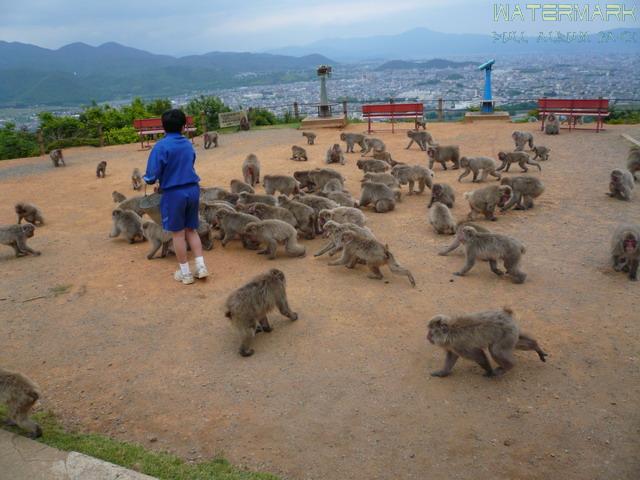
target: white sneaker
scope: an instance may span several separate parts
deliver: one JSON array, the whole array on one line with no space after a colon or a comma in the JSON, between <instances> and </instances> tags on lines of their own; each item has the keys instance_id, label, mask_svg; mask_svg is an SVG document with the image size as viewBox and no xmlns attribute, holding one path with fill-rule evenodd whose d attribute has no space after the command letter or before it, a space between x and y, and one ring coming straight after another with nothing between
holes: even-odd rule
<instances>
[{"instance_id":1,"label":"white sneaker","mask_svg":"<svg viewBox=\"0 0 640 480\"><path fill-rule=\"evenodd\" d=\"M194 275L196 279L203 279L209 276L209 273L205 265L201 267L196 267Z\"/></svg>"},{"instance_id":2,"label":"white sneaker","mask_svg":"<svg viewBox=\"0 0 640 480\"><path fill-rule=\"evenodd\" d=\"M182 274L181 270L179 268L174 274L174 279L177 281L181 282L185 285L193 284L194 282L194 278L192 274L190 273L186 275Z\"/></svg>"}]
</instances>

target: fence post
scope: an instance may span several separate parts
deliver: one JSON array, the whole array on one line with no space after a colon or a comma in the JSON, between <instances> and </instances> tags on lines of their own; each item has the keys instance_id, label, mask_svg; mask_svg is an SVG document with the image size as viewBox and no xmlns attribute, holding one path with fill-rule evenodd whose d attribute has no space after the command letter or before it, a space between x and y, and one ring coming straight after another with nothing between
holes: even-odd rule
<instances>
[{"instance_id":1,"label":"fence post","mask_svg":"<svg viewBox=\"0 0 640 480\"><path fill-rule=\"evenodd\" d=\"M103 128L102 124L98 124L99 145L100 147L104 147L104 141Z\"/></svg>"},{"instance_id":2,"label":"fence post","mask_svg":"<svg viewBox=\"0 0 640 480\"><path fill-rule=\"evenodd\" d=\"M344 99L342 103L343 107L343 113L345 120L349 117L348 116L347 101L345 100Z\"/></svg>"},{"instance_id":3,"label":"fence post","mask_svg":"<svg viewBox=\"0 0 640 480\"><path fill-rule=\"evenodd\" d=\"M299 118L299 106L297 101L294 101L293 105L294 113L294 117L297 121Z\"/></svg>"},{"instance_id":4,"label":"fence post","mask_svg":"<svg viewBox=\"0 0 640 480\"><path fill-rule=\"evenodd\" d=\"M442 98L439 98L438 101L437 113L438 121L442 122L444 119L444 109L443 105L444 101Z\"/></svg>"},{"instance_id":5,"label":"fence post","mask_svg":"<svg viewBox=\"0 0 640 480\"><path fill-rule=\"evenodd\" d=\"M44 143L42 130L40 129L38 129L37 134L37 138L39 146L40 153L41 157L43 155L45 155L45 148Z\"/></svg>"},{"instance_id":6,"label":"fence post","mask_svg":"<svg viewBox=\"0 0 640 480\"><path fill-rule=\"evenodd\" d=\"M204 111L203 110L200 114L200 120L201 126L203 130L203 134L207 132L207 127L206 116Z\"/></svg>"}]
</instances>

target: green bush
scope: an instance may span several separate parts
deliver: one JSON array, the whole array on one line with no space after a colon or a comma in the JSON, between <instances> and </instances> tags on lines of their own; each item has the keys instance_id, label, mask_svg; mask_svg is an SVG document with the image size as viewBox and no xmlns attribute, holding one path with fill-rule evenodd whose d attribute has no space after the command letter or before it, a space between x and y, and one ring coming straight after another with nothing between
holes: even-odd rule
<instances>
[{"instance_id":1,"label":"green bush","mask_svg":"<svg viewBox=\"0 0 640 480\"><path fill-rule=\"evenodd\" d=\"M248 114L249 120L251 123L257 126L274 125L278 123L278 120L275 114L274 114L268 110L261 108L254 108L249 110Z\"/></svg>"},{"instance_id":2,"label":"green bush","mask_svg":"<svg viewBox=\"0 0 640 480\"><path fill-rule=\"evenodd\" d=\"M19 158L39 155L39 148L36 135L23 129L17 129L14 123L6 123L0 130L0 160L15 158Z\"/></svg>"},{"instance_id":3,"label":"green bush","mask_svg":"<svg viewBox=\"0 0 640 480\"><path fill-rule=\"evenodd\" d=\"M194 116L194 120L197 128L197 134L201 134L206 130L217 130L219 127L218 113L231 112L231 109L224 104L220 98L213 96L207 96L201 95L201 96L193 99L187 104L186 109L187 114ZM201 113L204 112L207 125L205 126L201 125Z\"/></svg>"},{"instance_id":4,"label":"green bush","mask_svg":"<svg viewBox=\"0 0 640 480\"><path fill-rule=\"evenodd\" d=\"M122 144L134 143L139 140L139 136L136 130L133 126L125 126L125 127L109 130L104 133L105 144L111 145Z\"/></svg>"},{"instance_id":5,"label":"green bush","mask_svg":"<svg viewBox=\"0 0 640 480\"><path fill-rule=\"evenodd\" d=\"M605 120L606 123L611 124L640 124L640 110L625 109L615 110L617 109L611 110L609 118Z\"/></svg>"}]
</instances>

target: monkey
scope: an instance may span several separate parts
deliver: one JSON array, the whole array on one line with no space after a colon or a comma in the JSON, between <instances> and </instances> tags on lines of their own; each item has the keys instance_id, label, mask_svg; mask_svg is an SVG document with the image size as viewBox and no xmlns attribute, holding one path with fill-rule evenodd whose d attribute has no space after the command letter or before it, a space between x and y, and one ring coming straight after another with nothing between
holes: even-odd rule
<instances>
[{"instance_id":1,"label":"monkey","mask_svg":"<svg viewBox=\"0 0 640 480\"><path fill-rule=\"evenodd\" d=\"M151 220L144 220L142 224L142 232L146 240L151 243L151 248L146 258L149 260L153 259L157 251L162 248L160 256L161 258L165 258L169 250L169 248L172 244L172 236L170 232L163 230L162 226Z\"/></svg>"},{"instance_id":2,"label":"monkey","mask_svg":"<svg viewBox=\"0 0 640 480\"><path fill-rule=\"evenodd\" d=\"M636 224L621 224L615 229L611 243L611 254L613 269L618 272L623 271L628 272L630 280L637 281L638 269L640 262L640 225Z\"/></svg>"},{"instance_id":3,"label":"monkey","mask_svg":"<svg viewBox=\"0 0 640 480\"><path fill-rule=\"evenodd\" d=\"M429 160L429 169L433 170L434 163L438 162L442 165L443 169L447 170L446 162L450 160L453 164L453 169L460 169L459 161L460 155L458 146L452 145L447 145L443 146L437 145L432 145L427 147L427 152Z\"/></svg>"},{"instance_id":4,"label":"monkey","mask_svg":"<svg viewBox=\"0 0 640 480\"><path fill-rule=\"evenodd\" d=\"M125 195L122 194L117 191L113 191L112 194L112 199L114 203L121 203L125 201L127 199Z\"/></svg>"},{"instance_id":5,"label":"monkey","mask_svg":"<svg viewBox=\"0 0 640 480\"><path fill-rule=\"evenodd\" d=\"M468 226L473 227L477 232L482 233L490 233L490 230L478 224L467 221L462 221L464 222L460 222L456 225L455 232L456 234L452 242L449 246L442 250L438 252L438 255L443 256L447 256L451 252L457 249L461 244L461 243L458 237L463 227Z\"/></svg>"},{"instance_id":6,"label":"monkey","mask_svg":"<svg viewBox=\"0 0 640 480\"><path fill-rule=\"evenodd\" d=\"M322 189L322 193L327 194L333 192L342 192L344 187L343 188L343 183L339 180L335 178L331 179L325 183Z\"/></svg>"},{"instance_id":7,"label":"monkey","mask_svg":"<svg viewBox=\"0 0 640 480\"><path fill-rule=\"evenodd\" d=\"M550 135L555 135L559 134L560 126L560 122L558 118L553 114L549 114L546 120L545 125L545 134Z\"/></svg>"},{"instance_id":8,"label":"monkey","mask_svg":"<svg viewBox=\"0 0 640 480\"><path fill-rule=\"evenodd\" d=\"M216 201L208 203L200 203L200 207L199 212L202 216L205 221L213 228L218 227L217 219L216 214L218 210L223 209L232 212L236 212L236 211L233 205L227 202L223 201Z\"/></svg>"},{"instance_id":9,"label":"monkey","mask_svg":"<svg viewBox=\"0 0 640 480\"><path fill-rule=\"evenodd\" d=\"M413 188L415 183L418 183L418 193L421 194L424 192L425 186L431 189L433 184L433 179L434 175L433 171L420 165L396 165L391 169L391 173L397 180L400 185L409 185L409 195L413 195Z\"/></svg>"},{"instance_id":10,"label":"monkey","mask_svg":"<svg viewBox=\"0 0 640 480\"><path fill-rule=\"evenodd\" d=\"M214 247L214 239L212 227L206 220L204 216L201 213L199 216L199 222L197 232L200 238L202 247L204 250L211 251Z\"/></svg>"},{"instance_id":11,"label":"monkey","mask_svg":"<svg viewBox=\"0 0 640 480\"><path fill-rule=\"evenodd\" d=\"M132 188L134 191L138 191L142 189L143 185L143 179L140 171L137 167L133 169L133 171L131 177L132 184Z\"/></svg>"},{"instance_id":12,"label":"monkey","mask_svg":"<svg viewBox=\"0 0 640 480\"><path fill-rule=\"evenodd\" d=\"M260 183L260 163L258 159L255 154L249 154L244 161L242 166L242 170L244 181L253 187L255 187L255 185Z\"/></svg>"},{"instance_id":13,"label":"monkey","mask_svg":"<svg viewBox=\"0 0 640 480\"><path fill-rule=\"evenodd\" d=\"M239 195L238 205L246 205L252 203L262 203L273 206L276 206L277 202L276 198L272 195L251 194L247 192L241 192Z\"/></svg>"},{"instance_id":14,"label":"monkey","mask_svg":"<svg viewBox=\"0 0 640 480\"><path fill-rule=\"evenodd\" d=\"M373 173L382 173L390 169L390 165L386 162L381 160L371 159L367 159L363 158L357 161L357 165L358 169L362 170L366 173L372 172Z\"/></svg>"},{"instance_id":15,"label":"monkey","mask_svg":"<svg viewBox=\"0 0 640 480\"><path fill-rule=\"evenodd\" d=\"M96 174L97 178L105 178L106 174L107 161L102 161L98 163L96 170Z\"/></svg>"},{"instance_id":16,"label":"monkey","mask_svg":"<svg viewBox=\"0 0 640 480\"><path fill-rule=\"evenodd\" d=\"M541 165L530 158L528 154L522 151L518 151L507 153L502 151L498 153L498 159L502 162L500 166L495 171L500 171L506 168L505 172L508 172L510 167L512 163L518 163L523 172L528 172L528 167L527 169L526 164L535 165L541 172Z\"/></svg>"},{"instance_id":17,"label":"monkey","mask_svg":"<svg viewBox=\"0 0 640 480\"><path fill-rule=\"evenodd\" d=\"M337 223L351 223L363 227L366 223L366 218L363 212L356 208L350 207L339 207L332 209L324 209L319 212L318 219L321 229L326 222L331 220Z\"/></svg>"},{"instance_id":18,"label":"monkey","mask_svg":"<svg viewBox=\"0 0 640 480\"><path fill-rule=\"evenodd\" d=\"M39 424L29 418L29 413L40 396L40 392L38 387L35 383L25 376L19 373L10 371L0 368L0 403L6 404L8 408L5 424L11 426L17 426L29 432L28 436L33 439L42 436L42 430Z\"/></svg>"},{"instance_id":19,"label":"monkey","mask_svg":"<svg viewBox=\"0 0 640 480\"><path fill-rule=\"evenodd\" d=\"M407 137L411 139L409 143L405 149L409 149L414 142L419 146L420 150L426 151L428 145L434 144L433 138L430 133L425 130L423 131L416 131L408 130L407 133Z\"/></svg>"},{"instance_id":20,"label":"monkey","mask_svg":"<svg viewBox=\"0 0 640 480\"><path fill-rule=\"evenodd\" d=\"M315 228L317 221L317 215L313 208L296 200L290 199L284 195L279 197L278 198L278 205L284 209L287 209L295 218L298 229L304 236L307 239L311 239L315 238Z\"/></svg>"},{"instance_id":21,"label":"monkey","mask_svg":"<svg viewBox=\"0 0 640 480\"><path fill-rule=\"evenodd\" d=\"M27 222L37 226L41 226L44 225L44 219L41 212L39 208L34 205L24 202L20 202L15 205L14 209L17 216L17 223L20 224L23 218Z\"/></svg>"},{"instance_id":22,"label":"monkey","mask_svg":"<svg viewBox=\"0 0 640 480\"><path fill-rule=\"evenodd\" d=\"M361 183L368 181L374 183L381 183L392 189L399 189L400 185L396 177L389 173L379 173L369 172L364 174L363 178L361 181Z\"/></svg>"},{"instance_id":23,"label":"monkey","mask_svg":"<svg viewBox=\"0 0 640 480\"><path fill-rule=\"evenodd\" d=\"M313 145L315 144L315 140L317 136L315 133L311 132L302 132L302 136L305 137L306 137L308 146L309 145Z\"/></svg>"},{"instance_id":24,"label":"monkey","mask_svg":"<svg viewBox=\"0 0 640 480\"><path fill-rule=\"evenodd\" d=\"M308 159L306 151L304 148L294 145L293 147L292 145L292 155L291 160L298 161L308 161Z\"/></svg>"},{"instance_id":25,"label":"monkey","mask_svg":"<svg viewBox=\"0 0 640 480\"><path fill-rule=\"evenodd\" d=\"M299 185L297 181L294 177L283 175L265 175L263 178L263 184L265 191L268 195L272 195L277 191L281 192L284 195L288 196L299 193Z\"/></svg>"},{"instance_id":26,"label":"monkey","mask_svg":"<svg viewBox=\"0 0 640 480\"><path fill-rule=\"evenodd\" d=\"M631 200L634 187L634 177L629 171L620 169L615 169L610 173L609 193L607 193L610 197L622 200Z\"/></svg>"},{"instance_id":27,"label":"monkey","mask_svg":"<svg viewBox=\"0 0 640 480\"><path fill-rule=\"evenodd\" d=\"M0 243L11 247L14 249L16 257L20 257L29 254L35 256L39 256L41 252L31 249L26 243L26 239L34 237L35 227L32 223L25 223L27 224L0 225Z\"/></svg>"},{"instance_id":28,"label":"monkey","mask_svg":"<svg viewBox=\"0 0 640 480\"><path fill-rule=\"evenodd\" d=\"M464 196L468 201L471 209L468 215L468 220L473 220L474 213L480 213L484 215L486 219L493 221L497 220L495 213L495 208L498 207L502 208L508 203L512 196L513 192L511 187L507 185L493 185L465 193Z\"/></svg>"},{"instance_id":29,"label":"monkey","mask_svg":"<svg viewBox=\"0 0 640 480\"><path fill-rule=\"evenodd\" d=\"M371 182L364 182L361 184L362 188L360 202L360 208L372 204L374 209L377 213L385 213L394 210L395 208L396 201L400 201L401 195L399 190L393 190L385 185Z\"/></svg>"},{"instance_id":30,"label":"monkey","mask_svg":"<svg viewBox=\"0 0 640 480\"><path fill-rule=\"evenodd\" d=\"M229 192L221 187L205 187L207 188L200 187L200 202L208 202L221 200L226 201L234 205L238 202L239 198L239 194Z\"/></svg>"},{"instance_id":31,"label":"monkey","mask_svg":"<svg viewBox=\"0 0 640 480\"><path fill-rule=\"evenodd\" d=\"M506 185L512 188L512 196L508 203L501 207L501 211L506 211L514 205L516 210L526 210L534 207L533 199L538 197L543 193L545 188L543 183L538 178L527 176L503 177L500 185Z\"/></svg>"},{"instance_id":32,"label":"monkey","mask_svg":"<svg viewBox=\"0 0 640 480\"><path fill-rule=\"evenodd\" d=\"M466 170L459 176L458 181L461 182L464 177L468 176L471 171L473 174L472 183L485 181L489 174L499 180L501 179L501 174L496 172L497 167L496 163L493 159L486 157L467 157L463 156L460 160L460 167ZM482 170L482 174L478 181L478 175L480 170Z\"/></svg>"},{"instance_id":33,"label":"monkey","mask_svg":"<svg viewBox=\"0 0 640 480\"><path fill-rule=\"evenodd\" d=\"M521 259L521 255L526 252L525 246L519 241L511 237L504 235L489 233L481 233L469 226L465 226L457 233L458 239L465 247L466 262L462 269L454 273L454 275L463 276L467 274L475 264L476 258L489 261L491 271L500 277L504 272L498 268L497 261L502 259L507 274L511 276L513 283L520 284L524 282L527 275L519 269L519 264Z\"/></svg>"},{"instance_id":34,"label":"monkey","mask_svg":"<svg viewBox=\"0 0 640 480\"><path fill-rule=\"evenodd\" d=\"M50 151L50 157L55 168L61 166L59 165L66 166L64 159L63 153L61 149L54 149Z\"/></svg>"},{"instance_id":35,"label":"monkey","mask_svg":"<svg viewBox=\"0 0 640 480\"><path fill-rule=\"evenodd\" d=\"M124 210L120 208L116 208L112 212L113 225L112 230L109 235L110 238L117 238L122 232L130 244L143 240L142 221L141 217L133 211L129 210Z\"/></svg>"},{"instance_id":36,"label":"monkey","mask_svg":"<svg viewBox=\"0 0 640 480\"><path fill-rule=\"evenodd\" d=\"M320 210L327 209L331 209L339 207L337 203L327 198L322 197L317 195L310 194L306 194L302 195L301 194L293 196L293 199L306 205L312 208L318 214Z\"/></svg>"},{"instance_id":37,"label":"monkey","mask_svg":"<svg viewBox=\"0 0 640 480\"><path fill-rule=\"evenodd\" d=\"M295 171L292 176L298 181L300 190L304 189L311 192L314 188L314 184L310 178L311 170L305 170L303 171Z\"/></svg>"},{"instance_id":38,"label":"monkey","mask_svg":"<svg viewBox=\"0 0 640 480\"><path fill-rule=\"evenodd\" d=\"M384 161L389 164L390 167L393 167L397 165L404 165L404 163L402 162L398 162L392 159L391 154L390 152L384 151L380 152L374 151L373 155L373 159L380 160Z\"/></svg>"},{"instance_id":39,"label":"monkey","mask_svg":"<svg viewBox=\"0 0 640 480\"><path fill-rule=\"evenodd\" d=\"M533 158L534 161L538 159L540 159L540 161L546 161L549 159L549 155L552 149L544 146L534 146L532 150L535 154Z\"/></svg>"},{"instance_id":40,"label":"monkey","mask_svg":"<svg viewBox=\"0 0 640 480\"><path fill-rule=\"evenodd\" d=\"M218 146L218 139L219 137L217 132L205 132L203 136L203 140L204 146L205 149L209 149L212 144L216 149Z\"/></svg>"},{"instance_id":41,"label":"monkey","mask_svg":"<svg viewBox=\"0 0 640 480\"><path fill-rule=\"evenodd\" d=\"M320 169L315 169L309 172L309 178L314 186L314 191L322 191L327 182L334 178L338 180L344 184L345 179L340 173L335 170L328 168L324 168Z\"/></svg>"},{"instance_id":42,"label":"monkey","mask_svg":"<svg viewBox=\"0 0 640 480\"><path fill-rule=\"evenodd\" d=\"M365 135L361 134L353 133L341 133L340 140L346 142L346 153L354 153L354 145L357 144L361 147L360 153L363 153L367 147L365 143Z\"/></svg>"},{"instance_id":43,"label":"monkey","mask_svg":"<svg viewBox=\"0 0 640 480\"><path fill-rule=\"evenodd\" d=\"M452 187L447 184L441 183L433 184L431 191L432 195L428 208L432 206L434 202L438 202L442 203L448 207L452 209L455 202L455 195Z\"/></svg>"},{"instance_id":44,"label":"monkey","mask_svg":"<svg viewBox=\"0 0 640 480\"><path fill-rule=\"evenodd\" d=\"M428 215L429 221L436 233L451 235L455 234L456 224L454 219L448 207L440 202L435 202L429 209L429 213Z\"/></svg>"},{"instance_id":45,"label":"monkey","mask_svg":"<svg viewBox=\"0 0 640 480\"><path fill-rule=\"evenodd\" d=\"M286 280L285 275L281 270L271 269L269 271L255 277L248 283L231 293L225 303L225 315L242 334L242 340L239 352L244 358L253 355L255 350L251 346L258 326L262 332L271 332L272 328L268 321L267 314L277 307L281 314L293 321L298 320L298 314L290 309L286 293Z\"/></svg>"},{"instance_id":46,"label":"monkey","mask_svg":"<svg viewBox=\"0 0 640 480\"><path fill-rule=\"evenodd\" d=\"M353 198L349 192L342 191L338 192L334 191L327 193L322 192L320 195L332 200L340 206L347 207L358 207L359 205L358 201Z\"/></svg>"},{"instance_id":47,"label":"monkey","mask_svg":"<svg viewBox=\"0 0 640 480\"><path fill-rule=\"evenodd\" d=\"M134 197L127 198L118 204L117 208L124 210L128 210L133 211L140 216L141 216L145 213L145 209L141 208L140 203L146 196L136 196Z\"/></svg>"},{"instance_id":48,"label":"monkey","mask_svg":"<svg viewBox=\"0 0 640 480\"><path fill-rule=\"evenodd\" d=\"M634 180L637 180L636 173L640 171L640 147L635 146L630 149L629 155L627 161L627 167L628 171L633 175Z\"/></svg>"},{"instance_id":49,"label":"monkey","mask_svg":"<svg viewBox=\"0 0 640 480\"><path fill-rule=\"evenodd\" d=\"M248 116L244 116L240 118L239 129L241 131L246 131L250 130L250 123L248 118L246 117Z\"/></svg>"},{"instance_id":50,"label":"monkey","mask_svg":"<svg viewBox=\"0 0 640 480\"><path fill-rule=\"evenodd\" d=\"M221 208L215 214L216 223L220 229L222 246L225 247L234 238L239 237L245 249L255 250L259 246L244 235L243 231L245 226L251 223L261 221L258 217L246 213L229 211Z\"/></svg>"},{"instance_id":51,"label":"monkey","mask_svg":"<svg viewBox=\"0 0 640 480\"><path fill-rule=\"evenodd\" d=\"M328 150L326 154L325 161L326 164L338 163L344 166L345 162L345 159L342 151L340 145L336 143L330 148Z\"/></svg>"},{"instance_id":52,"label":"monkey","mask_svg":"<svg viewBox=\"0 0 640 480\"><path fill-rule=\"evenodd\" d=\"M423 119L416 119L415 122L415 130L418 131L421 126L423 130L426 130L426 121Z\"/></svg>"},{"instance_id":53,"label":"monkey","mask_svg":"<svg viewBox=\"0 0 640 480\"><path fill-rule=\"evenodd\" d=\"M514 131L512 134L512 138L515 143L515 151L519 152L523 151L526 144L528 143L530 151L534 146L534 142L532 134L528 132Z\"/></svg>"},{"instance_id":54,"label":"monkey","mask_svg":"<svg viewBox=\"0 0 640 480\"><path fill-rule=\"evenodd\" d=\"M240 180L236 179L232 179L230 183L230 189L231 193L238 194L243 192L247 192L251 194L256 193L252 186Z\"/></svg>"},{"instance_id":55,"label":"monkey","mask_svg":"<svg viewBox=\"0 0 640 480\"><path fill-rule=\"evenodd\" d=\"M344 265L348 268L353 268L360 261L364 262L369 268L371 273L367 277L374 279L382 279L383 275L380 270L380 266L387 265L392 273L399 275L406 275L413 288L416 284L415 279L409 270L401 266L389 250L388 245L384 245L377 240L357 234L351 231L345 231L340 234L338 242L343 248L341 258L328 263L328 265L333 266Z\"/></svg>"},{"instance_id":56,"label":"monkey","mask_svg":"<svg viewBox=\"0 0 640 480\"><path fill-rule=\"evenodd\" d=\"M294 227L284 221L273 219L248 223L244 228L243 234L255 242L266 246L263 250L258 251L258 254L266 254L268 259L272 260L276 258L277 244L284 244L286 253L292 257L303 257L306 253L306 248L297 242L297 233Z\"/></svg>"},{"instance_id":57,"label":"monkey","mask_svg":"<svg viewBox=\"0 0 640 480\"><path fill-rule=\"evenodd\" d=\"M322 255L328 252L330 256L334 256L337 252L342 251L343 246L340 242L339 237L342 232L351 231L364 237L365 238L375 239L375 237L369 228L356 225L352 223L339 223L329 219L324 225L323 230L324 237L330 238L329 242L320 250L314 254L314 258Z\"/></svg>"},{"instance_id":58,"label":"monkey","mask_svg":"<svg viewBox=\"0 0 640 480\"><path fill-rule=\"evenodd\" d=\"M383 141L376 138L369 137L364 139L365 150L361 152L362 156L366 155L373 150L374 153L379 152L386 151L386 146Z\"/></svg>"},{"instance_id":59,"label":"monkey","mask_svg":"<svg viewBox=\"0 0 640 480\"><path fill-rule=\"evenodd\" d=\"M486 311L458 316L438 315L431 318L428 325L427 341L442 348L447 352L443 369L430 373L436 377L445 377L449 375L459 356L476 362L483 368L485 377L493 377L502 375L512 368L516 362L513 356L513 350L528 350L535 351L542 362L546 362L547 353L542 350L535 338L522 332L514 320L514 311L508 307L503 307L502 311ZM494 361L498 364L498 368L493 369L485 353L485 348L489 352Z\"/></svg>"},{"instance_id":60,"label":"monkey","mask_svg":"<svg viewBox=\"0 0 640 480\"><path fill-rule=\"evenodd\" d=\"M253 203L247 207L247 213L255 216L262 220L275 219L281 220L289 224L294 227L297 227L297 222L296 218L289 210L282 207L269 205L258 203Z\"/></svg>"}]
</instances>

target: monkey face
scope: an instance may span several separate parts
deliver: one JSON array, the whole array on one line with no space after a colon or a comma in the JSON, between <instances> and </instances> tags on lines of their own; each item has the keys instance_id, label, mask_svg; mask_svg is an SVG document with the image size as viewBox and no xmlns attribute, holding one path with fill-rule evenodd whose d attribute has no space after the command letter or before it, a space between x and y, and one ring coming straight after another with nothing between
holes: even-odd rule
<instances>
[{"instance_id":1,"label":"monkey face","mask_svg":"<svg viewBox=\"0 0 640 480\"><path fill-rule=\"evenodd\" d=\"M498 204L499 207L503 207L510 199L512 195L512 189L508 186L504 186L506 187L501 187L501 195Z\"/></svg>"},{"instance_id":2,"label":"monkey face","mask_svg":"<svg viewBox=\"0 0 640 480\"><path fill-rule=\"evenodd\" d=\"M428 329L427 340L432 344L436 344L443 343L445 339L449 332L449 327L447 323L448 316L442 315L435 315L430 321L428 325Z\"/></svg>"},{"instance_id":3,"label":"monkey face","mask_svg":"<svg viewBox=\"0 0 640 480\"><path fill-rule=\"evenodd\" d=\"M498 156L499 160L504 161L506 158L506 153L504 152L499 152Z\"/></svg>"},{"instance_id":4,"label":"monkey face","mask_svg":"<svg viewBox=\"0 0 640 480\"><path fill-rule=\"evenodd\" d=\"M35 228L32 224L24 224L26 225L22 225L22 230L26 237L29 238L33 237Z\"/></svg>"},{"instance_id":5,"label":"monkey face","mask_svg":"<svg viewBox=\"0 0 640 480\"><path fill-rule=\"evenodd\" d=\"M633 254L637 250L638 246L638 241L634 235L632 234L628 234L624 237L623 244L623 248L625 253L629 254Z\"/></svg>"},{"instance_id":6,"label":"monkey face","mask_svg":"<svg viewBox=\"0 0 640 480\"><path fill-rule=\"evenodd\" d=\"M427 150L427 153L430 158L433 158L435 154L435 148L431 147L430 146Z\"/></svg>"}]
</instances>

